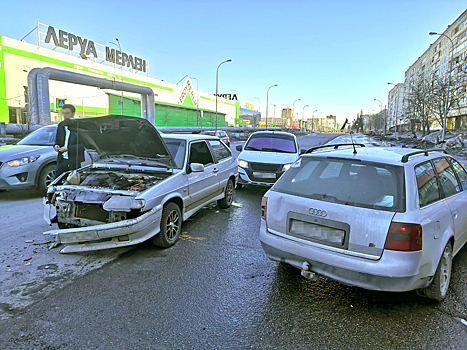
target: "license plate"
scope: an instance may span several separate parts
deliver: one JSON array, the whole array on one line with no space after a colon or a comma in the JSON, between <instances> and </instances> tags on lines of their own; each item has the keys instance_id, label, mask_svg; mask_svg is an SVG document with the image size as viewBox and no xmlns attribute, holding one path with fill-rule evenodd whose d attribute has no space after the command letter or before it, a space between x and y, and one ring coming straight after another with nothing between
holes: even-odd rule
<instances>
[{"instance_id":1,"label":"license plate","mask_svg":"<svg viewBox=\"0 0 467 350\"><path fill-rule=\"evenodd\" d=\"M292 219L290 226L290 233L301 236L307 238L323 241L339 245L343 245L345 237L345 231L329 227L314 224L297 220Z\"/></svg>"},{"instance_id":2,"label":"license plate","mask_svg":"<svg viewBox=\"0 0 467 350\"><path fill-rule=\"evenodd\" d=\"M276 174L274 173L265 173L257 172L253 172L253 176L257 177L258 178L276 178Z\"/></svg>"}]
</instances>

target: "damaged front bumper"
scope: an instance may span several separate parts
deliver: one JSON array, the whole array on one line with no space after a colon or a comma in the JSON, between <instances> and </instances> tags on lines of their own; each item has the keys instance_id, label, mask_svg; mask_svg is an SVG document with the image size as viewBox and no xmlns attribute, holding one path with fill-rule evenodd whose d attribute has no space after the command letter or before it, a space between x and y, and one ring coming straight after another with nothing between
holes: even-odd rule
<instances>
[{"instance_id":1,"label":"damaged front bumper","mask_svg":"<svg viewBox=\"0 0 467 350\"><path fill-rule=\"evenodd\" d=\"M162 214L162 204L136 218L115 222L84 227L65 229L51 230L43 233L46 235L55 236L57 241L65 246L59 253L72 253L114 248L128 246L138 244L151 238L160 232L160 222Z\"/></svg>"}]
</instances>

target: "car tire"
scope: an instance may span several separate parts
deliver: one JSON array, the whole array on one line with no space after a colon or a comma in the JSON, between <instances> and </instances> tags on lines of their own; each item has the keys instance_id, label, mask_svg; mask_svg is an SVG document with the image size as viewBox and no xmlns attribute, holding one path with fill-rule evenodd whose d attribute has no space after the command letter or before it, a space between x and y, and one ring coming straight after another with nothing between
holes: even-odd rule
<instances>
[{"instance_id":1,"label":"car tire","mask_svg":"<svg viewBox=\"0 0 467 350\"><path fill-rule=\"evenodd\" d=\"M40 193L46 193L47 189L47 187L55 178L55 164L49 164L43 168L38 178L37 189Z\"/></svg>"},{"instance_id":2,"label":"car tire","mask_svg":"<svg viewBox=\"0 0 467 350\"><path fill-rule=\"evenodd\" d=\"M182 224L182 220L181 211L178 205L172 202L169 202L164 206L161 219L160 226L160 231L157 235L152 238L152 242L157 246L167 248L175 244L179 238L181 230Z\"/></svg>"},{"instance_id":3,"label":"car tire","mask_svg":"<svg viewBox=\"0 0 467 350\"><path fill-rule=\"evenodd\" d=\"M218 204L221 209L226 209L230 207L233 201L234 187L234 185L232 179L229 179L225 188L224 194L224 198L220 200L218 200Z\"/></svg>"},{"instance_id":4,"label":"car tire","mask_svg":"<svg viewBox=\"0 0 467 350\"><path fill-rule=\"evenodd\" d=\"M242 190L244 187L244 185L237 183L236 190Z\"/></svg>"},{"instance_id":5,"label":"car tire","mask_svg":"<svg viewBox=\"0 0 467 350\"><path fill-rule=\"evenodd\" d=\"M439 301L442 301L446 296L449 288L449 284L451 276L452 262L452 249L451 244L452 243L448 242L445 247L442 254L436 271L431 285L423 290L423 293L427 298L432 299Z\"/></svg>"}]
</instances>

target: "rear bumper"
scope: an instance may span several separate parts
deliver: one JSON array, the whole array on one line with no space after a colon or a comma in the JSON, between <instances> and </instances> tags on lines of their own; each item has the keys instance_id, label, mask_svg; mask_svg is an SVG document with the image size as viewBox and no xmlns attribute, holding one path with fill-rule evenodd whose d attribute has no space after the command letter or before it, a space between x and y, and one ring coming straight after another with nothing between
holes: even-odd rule
<instances>
[{"instance_id":1,"label":"rear bumper","mask_svg":"<svg viewBox=\"0 0 467 350\"><path fill-rule=\"evenodd\" d=\"M136 218L112 223L85 227L66 229L52 230L43 233L47 235L55 236L58 242L66 245L59 253L70 253L115 248L133 245L143 242L154 236L160 232L160 223L162 212L162 206L153 209Z\"/></svg>"},{"instance_id":2,"label":"rear bumper","mask_svg":"<svg viewBox=\"0 0 467 350\"><path fill-rule=\"evenodd\" d=\"M380 260L374 260L357 257L321 248L315 244L307 244L280 236L267 231L265 222L261 219L260 240L263 248L269 258L274 261L284 262L302 270L303 263L308 262L311 266L310 270L318 274L335 280L345 284L372 290L399 292L412 290L428 286L431 282L431 277L419 275L420 270L421 252L399 252L384 250Z\"/></svg>"}]
</instances>

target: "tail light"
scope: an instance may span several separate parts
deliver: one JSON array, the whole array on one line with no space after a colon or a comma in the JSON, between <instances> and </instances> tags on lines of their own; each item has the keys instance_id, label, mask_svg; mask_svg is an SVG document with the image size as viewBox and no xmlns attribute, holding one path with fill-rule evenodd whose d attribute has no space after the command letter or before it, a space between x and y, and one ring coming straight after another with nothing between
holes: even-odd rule
<instances>
[{"instance_id":1,"label":"tail light","mask_svg":"<svg viewBox=\"0 0 467 350\"><path fill-rule=\"evenodd\" d=\"M261 202L261 219L266 220L267 210L267 202L268 198L266 197L262 197Z\"/></svg>"},{"instance_id":2,"label":"tail light","mask_svg":"<svg viewBox=\"0 0 467 350\"><path fill-rule=\"evenodd\" d=\"M422 226L418 224L408 223L404 223L392 222L389 229L388 235L385 246L385 249L399 251L418 251L422 249Z\"/></svg>"}]
</instances>

